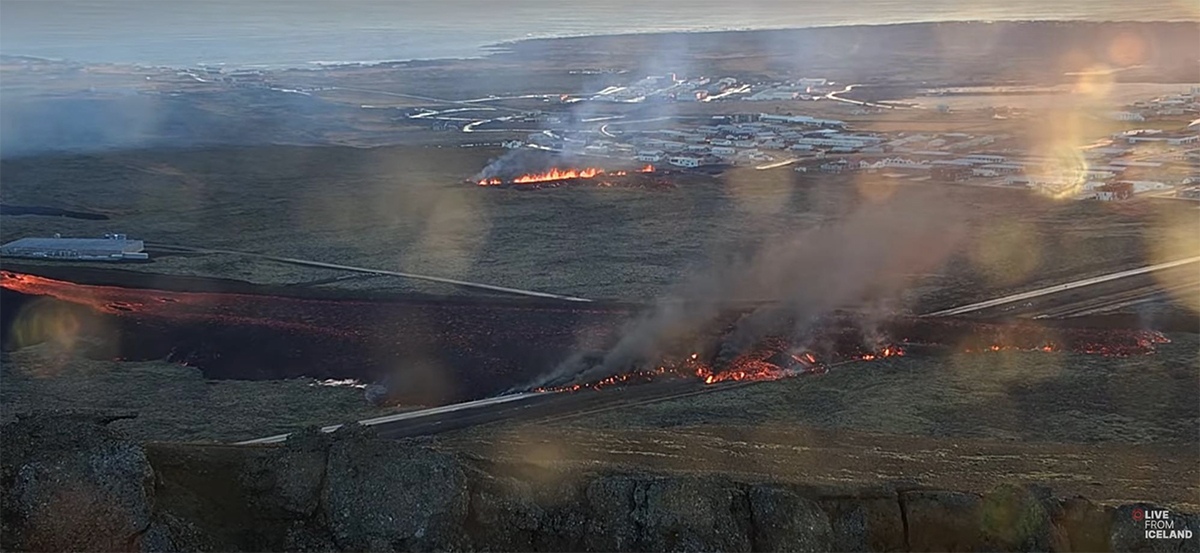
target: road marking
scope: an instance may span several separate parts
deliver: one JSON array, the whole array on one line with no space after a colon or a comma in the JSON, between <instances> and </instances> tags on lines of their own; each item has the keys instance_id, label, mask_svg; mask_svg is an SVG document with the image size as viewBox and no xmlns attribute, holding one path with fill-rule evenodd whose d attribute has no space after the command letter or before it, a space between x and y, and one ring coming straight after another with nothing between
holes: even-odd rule
<instances>
[{"instance_id":1,"label":"road marking","mask_svg":"<svg viewBox=\"0 0 1200 553\"><path fill-rule=\"evenodd\" d=\"M532 392L506 395L408 412L358 421L358 425L371 426L399 421L415 419L447 413L524 400L534 397L539 397L552 392L536 393ZM245 445L279 443L285 441L292 433L288 433L234 443L236 445ZM342 428L343 424L324 426L320 430L324 433L330 433Z\"/></svg>"},{"instance_id":2,"label":"road marking","mask_svg":"<svg viewBox=\"0 0 1200 553\"><path fill-rule=\"evenodd\" d=\"M923 316L936 317L957 315L1005 304L1057 293L1064 291L1129 277L1200 262L1200 256L1143 267L1066 283L1036 290L1012 295L949 309L929 313Z\"/></svg>"}]
</instances>

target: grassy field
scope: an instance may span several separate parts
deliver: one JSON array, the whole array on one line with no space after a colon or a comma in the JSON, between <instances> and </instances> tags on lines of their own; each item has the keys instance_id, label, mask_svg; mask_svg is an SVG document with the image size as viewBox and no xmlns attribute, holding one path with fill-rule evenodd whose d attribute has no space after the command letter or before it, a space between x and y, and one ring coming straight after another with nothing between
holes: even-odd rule
<instances>
[{"instance_id":1,"label":"grassy field","mask_svg":"<svg viewBox=\"0 0 1200 553\"><path fill-rule=\"evenodd\" d=\"M1200 378L1199 340L1192 334L1176 334L1154 355L1123 358L1071 353L1008 352L899 357L842 366L823 376L775 381L733 390L638 407L591 417L589 423L601 428L701 426L711 424L755 426L799 426L950 438L983 438L1006 441L1150 443L1200 444L1200 398L1193 384Z\"/></svg>"},{"instance_id":2,"label":"grassy field","mask_svg":"<svg viewBox=\"0 0 1200 553\"><path fill-rule=\"evenodd\" d=\"M30 410L61 409L136 411L137 418L115 422L114 426L141 440L184 441L240 441L292 431L307 425L325 425L364 419L396 411L376 408L365 402L362 389L343 386L320 386L312 378L268 381L206 380L198 369L164 361L128 362L86 359L60 346L47 343L3 354L0 402L4 418Z\"/></svg>"},{"instance_id":3,"label":"grassy field","mask_svg":"<svg viewBox=\"0 0 1200 553\"><path fill-rule=\"evenodd\" d=\"M943 220L953 247L929 269L913 275L909 299L936 304L980 298L996 292L1196 254L1200 223L1186 202L1131 202L1116 204L1052 201L1023 192L947 185L900 184L873 176L803 176L784 168L770 171L736 170L716 179L697 175L676 178L677 189L655 191L588 188L523 191L483 188L464 184L500 150L432 147L346 148L265 147L184 151L148 151L4 160L3 202L21 205L44 205L105 213L111 220L91 221L43 217L6 217L0 236L5 240L31 235L86 236L118 231L153 242L223 248L443 276L597 298L646 299L667 294L677 285L716 266L725 266L763 246L832 224L857 210L874 205L892 206L916 220ZM218 255L163 258L139 270L209 275L273 283L291 283L328 278L331 274ZM405 283L373 278L353 285L404 289Z\"/></svg>"},{"instance_id":4,"label":"grassy field","mask_svg":"<svg viewBox=\"0 0 1200 553\"><path fill-rule=\"evenodd\" d=\"M1193 334L1177 334L1155 354L1131 359L1077 354L1013 352L900 357L841 366L824 375L775 381L653 404L635 405L573 417L514 424L500 423L444 435L441 439L450 447L494 459L545 467L597 471L608 469L677 473L716 473L754 479L795 481L807 486L846 487L887 484L940 487L985 492L999 482L1040 483L1064 495L1080 494L1109 504L1149 500L1192 512L1200 506L1200 462L1195 455L1200 417L1198 338Z\"/></svg>"}]
</instances>

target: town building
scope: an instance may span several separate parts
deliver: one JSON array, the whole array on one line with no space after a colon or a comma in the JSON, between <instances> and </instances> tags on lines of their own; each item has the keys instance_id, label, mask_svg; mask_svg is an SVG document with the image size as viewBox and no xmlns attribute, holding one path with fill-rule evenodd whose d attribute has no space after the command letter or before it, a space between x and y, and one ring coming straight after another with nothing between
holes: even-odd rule
<instances>
[{"instance_id":1,"label":"town building","mask_svg":"<svg viewBox=\"0 0 1200 553\"><path fill-rule=\"evenodd\" d=\"M692 168L699 167L702 162L701 158L693 156L673 156L668 160L671 165L687 168Z\"/></svg>"},{"instance_id":2,"label":"town building","mask_svg":"<svg viewBox=\"0 0 1200 553\"><path fill-rule=\"evenodd\" d=\"M660 162L665 154L662 150L642 150L637 153L636 158L638 161L649 162Z\"/></svg>"},{"instance_id":3,"label":"town building","mask_svg":"<svg viewBox=\"0 0 1200 553\"><path fill-rule=\"evenodd\" d=\"M1102 201L1112 201L1128 199L1133 196L1133 184L1128 182L1117 182L1115 183L1106 184L1095 189L1096 194L1096 198Z\"/></svg>"}]
</instances>

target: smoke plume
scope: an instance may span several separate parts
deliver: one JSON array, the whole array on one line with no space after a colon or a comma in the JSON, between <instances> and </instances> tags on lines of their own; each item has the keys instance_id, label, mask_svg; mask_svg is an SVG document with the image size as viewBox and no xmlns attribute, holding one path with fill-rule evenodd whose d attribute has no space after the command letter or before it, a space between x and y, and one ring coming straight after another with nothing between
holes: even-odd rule
<instances>
[{"instance_id":1,"label":"smoke plume","mask_svg":"<svg viewBox=\"0 0 1200 553\"><path fill-rule=\"evenodd\" d=\"M764 244L756 252L724 264L705 275L684 283L674 297L663 301L629 326L603 356L576 354L533 383L532 387L592 381L625 371L640 364L655 362L664 344L700 331L733 302L752 301L762 304L740 319L718 350L714 365L717 369L768 334L783 332L802 340L809 324L835 309L896 296L912 275L936 269L955 249L962 237L964 226L953 209L932 192L895 195L883 203L865 203L842 220Z\"/></svg>"}]
</instances>

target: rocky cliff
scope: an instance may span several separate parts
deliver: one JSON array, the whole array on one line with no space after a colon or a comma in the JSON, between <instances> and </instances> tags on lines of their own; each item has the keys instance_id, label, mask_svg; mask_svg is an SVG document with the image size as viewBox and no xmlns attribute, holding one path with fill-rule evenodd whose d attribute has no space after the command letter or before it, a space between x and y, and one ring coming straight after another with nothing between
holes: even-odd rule
<instances>
[{"instance_id":1,"label":"rocky cliff","mask_svg":"<svg viewBox=\"0 0 1200 553\"><path fill-rule=\"evenodd\" d=\"M985 495L891 485L838 489L742 481L714 475L560 471L447 453L431 441L392 441L377 439L366 429L355 426L331 435L304 431L282 445L252 446L133 443L105 427L116 416L60 413L19 419L3 427L3 549L8 550L92 550L195 551L267 550L714 551L981 551L1200 551L1200 517L1175 511L1169 515L1176 530L1191 529L1192 539L1146 539L1143 523L1134 514L1162 510L1150 504L1102 506L1083 498L1056 498L1048 488L1004 483Z\"/></svg>"}]
</instances>

